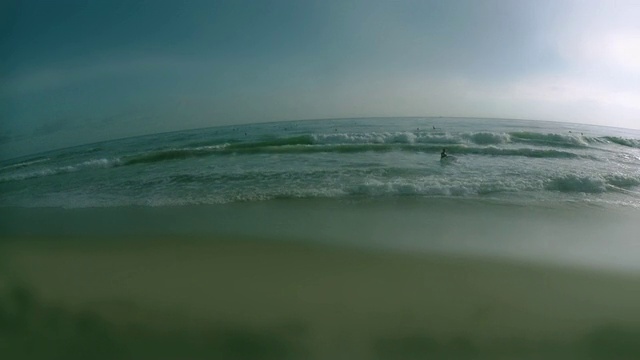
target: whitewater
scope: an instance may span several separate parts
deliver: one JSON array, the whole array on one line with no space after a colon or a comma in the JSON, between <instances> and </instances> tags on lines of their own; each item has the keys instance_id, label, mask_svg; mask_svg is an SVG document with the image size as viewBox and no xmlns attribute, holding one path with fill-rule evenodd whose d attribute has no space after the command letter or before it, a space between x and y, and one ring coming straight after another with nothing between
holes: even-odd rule
<instances>
[{"instance_id":1,"label":"whitewater","mask_svg":"<svg viewBox=\"0 0 640 360\"><path fill-rule=\"evenodd\" d=\"M269 123L207 128L122 139L62 149L0 162L0 206L79 208L138 206L148 207L238 203L282 199L343 199L355 201L409 197L419 199L456 198L524 205L582 204L619 207L640 207L640 131L587 125L534 121L461 118L367 118L361 119L315 120ZM439 155L444 147L456 161L441 162Z\"/></svg>"}]
</instances>

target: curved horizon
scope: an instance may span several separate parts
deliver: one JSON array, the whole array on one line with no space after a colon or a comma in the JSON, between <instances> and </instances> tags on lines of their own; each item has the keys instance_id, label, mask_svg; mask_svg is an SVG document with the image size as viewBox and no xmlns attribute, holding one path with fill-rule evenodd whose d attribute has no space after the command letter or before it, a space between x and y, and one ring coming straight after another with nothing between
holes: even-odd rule
<instances>
[{"instance_id":1,"label":"curved horizon","mask_svg":"<svg viewBox=\"0 0 640 360\"><path fill-rule=\"evenodd\" d=\"M307 119L301 119L257 122L233 124L223 124L210 126L164 131L153 133L146 133L94 141L73 144L66 146L47 148L43 150L30 153L26 153L8 157L0 158L0 161L4 162L41 155L50 152L85 146L122 140L139 138L143 137L202 130L206 130L218 128L236 127L240 128L246 126L276 124L286 123L303 122L341 121L352 120L417 120L421 119L428 120L461 120L484 121L482 120L502 121L506 122L511 121L539 123L544 123L563 124L579 126L579 125L624 130L635 130L613 126L554 121L549 120L529 119L499 118L478 117L434 116L399 116L395 117L383 116L378 117L359 117L337 118ZM637 132L638 138L640 141L640 132Z\"/></svg>"}]
</instances>

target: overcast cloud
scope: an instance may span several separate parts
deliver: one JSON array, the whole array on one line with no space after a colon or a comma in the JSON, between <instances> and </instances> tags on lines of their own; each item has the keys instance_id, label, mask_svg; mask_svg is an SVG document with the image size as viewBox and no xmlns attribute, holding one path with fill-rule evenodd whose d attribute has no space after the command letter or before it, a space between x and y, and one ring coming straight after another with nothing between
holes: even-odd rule
<instances>
[{"instance_id":1,"label":"overcast cloud","mask_svg":"<svg viewBox=\"0 0 640 360\"><path fill-rule=\"evenodd\" d=\"M217 125L280 120L369 116L462 116L540 119L640 128L640 1L187 1L44 1L24 0L0 4L0 59L3 153L25 153L124 136Z\"/></svg>"}]
</instances>

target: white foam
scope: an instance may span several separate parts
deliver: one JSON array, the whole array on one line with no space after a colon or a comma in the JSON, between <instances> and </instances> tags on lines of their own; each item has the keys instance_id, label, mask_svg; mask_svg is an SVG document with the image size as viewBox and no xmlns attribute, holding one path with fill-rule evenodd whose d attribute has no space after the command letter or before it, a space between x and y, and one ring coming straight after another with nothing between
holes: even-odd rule
<instances>
[{"instance_id":1,"label":"white foam","mask_svg":"<svg viewBox=\"0 0 640 360\"><path fill-rule=\"evenodd\" d=\"M509 143L511 140L510 135L505 133L478 132L476 133L471 133L463 134L461 137L472 142L479 145L491 145Z\"/></svg>"},{"instance_id":2,"label":"white foam","mask_svg":"<svg viewBox=\"0 0 640 360\"><path fill-rule=\"evenodd\" d=\"M318 134L312 135L314 144L321 145L359 144L411 144L415 143L418 136L411 132L373 132L369 133L347 133L325 134Z\"/></svg>"},{"instance_id":3,"label":"white foam","mask_svg":"<svg viewBox=\"0 0 640 360\"><path fill-rule=\"evenodd\" d=\"M81 170L91 168L107 168L119 165L121 162L119 158L113 159L99 158L101 159L93 159L72 165L61 166L50 168L43 168L19 172L2 177L0 177L0 182L16 181L49 176L80 171Z\"/></svg>"},{"instance_id":4,"label":"white foam","mask_svg":"<svg viewBox=\"0 0 640 360\"><path fill-rule=\"evenodd\" d=\"M555 190L563 192L599 193L607 192L607 182L603 177L597 176L581 176L570 174L550 179L549 179L545 185L546 190Z\"/></svg>"},{"instance_id":5,"label":"white foam","mask_svg":"<svg viewBox=\"0 0 640 360\"><path fill-rule=\"evenodd\" d=\"M51 159L49 158L45 158L43 159L39 159L30 161L20 162L16 164L8 165L1 168L0 167L0 171L12 169L25 167L49 161Z\"/></svg>"}]
</instances>

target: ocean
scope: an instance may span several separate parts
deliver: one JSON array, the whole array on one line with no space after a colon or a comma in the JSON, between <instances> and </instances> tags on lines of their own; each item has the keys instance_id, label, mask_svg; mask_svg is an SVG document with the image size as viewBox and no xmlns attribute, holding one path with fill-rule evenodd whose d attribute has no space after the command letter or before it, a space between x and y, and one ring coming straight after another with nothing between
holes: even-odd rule
<instances>
[{"instance_id":1,"label":"ocean","mask_svg":"<svg viewBox=\"0 0 640 360\"><path fill-rule=\"evenodd\" d=\"M285 122L209 128L143 136L74 147L2 162L0 166L0 206L80 208L142 206L156 207L253 202L277 199L322 199L359 200L404 197L494 200L509 204L529 205L575 203L640 208L640 131L573 124L511 120L429 118L374 118ZM454 161L441 162L439 155L444 147Z\"/></svg>"},{"instance_id":2,"label":"ocean","mask_svg":"<svg viewBox=\"0 0 640 360\"><path fill-rule=\"evenodd\" d=\"M467 118L414 117L290 121L206 128L128 138L55 150L0 162L0 348L17 358L97 358L348 359L586 359L633 359L640 353L640 130L538 121Z\"/></svg>"}]
</instances>

